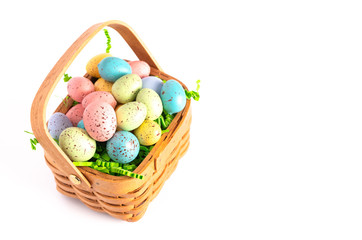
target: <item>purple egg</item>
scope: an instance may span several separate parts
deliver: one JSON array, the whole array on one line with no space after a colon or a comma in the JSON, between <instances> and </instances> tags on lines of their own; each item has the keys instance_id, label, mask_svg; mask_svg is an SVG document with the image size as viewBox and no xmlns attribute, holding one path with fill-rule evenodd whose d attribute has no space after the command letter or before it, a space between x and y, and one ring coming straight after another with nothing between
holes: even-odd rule
<instances>
[{"instance_id":1,"label":"purple egg","mask_svg":"<svg viewBox=\"0 0 362 240\"><path fill-rule=\"evenodd\" d=\"M111 159L115 161L123 164L128 163L134 160L137 156L139 152L140 146L139 142L137 138L133 133L126 131L117 131L111 139L107 141L106 148L108 154Z\"/></svg>"},{"instance_id":2,"label":"purple egg","mask_svg":"<svg viewBox=\"0 0 362 240\"><path fill-rule=\"evenodd\" d=\"M73 124L65 114L59 112L55 112L49 119L48 124L48 128L49 132L52 137L53 138L57 140L59 139L59 136L64 129L71 127L73 127Z\"/></svg>"},{"instance_id":3,"label":"purple egg","mask_svg":"<svg viewBox=\"0 0 362 240\"><path fill-rule=\"evenodd\" d=\"M163 85L163 81L160 78L152 76L147 77L143 78L142 79L142 88L148 88L154 90L160 97L161 95L161 90Z\"/></svg>"}]
</instances>

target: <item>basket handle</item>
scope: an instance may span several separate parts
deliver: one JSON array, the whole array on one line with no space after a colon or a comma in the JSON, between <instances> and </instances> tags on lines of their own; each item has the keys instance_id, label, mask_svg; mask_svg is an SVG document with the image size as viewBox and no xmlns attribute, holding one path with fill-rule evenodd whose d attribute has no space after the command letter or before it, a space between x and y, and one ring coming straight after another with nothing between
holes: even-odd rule
<instances>
[{"instance_id":1,"label":"basket handle","mask_svg":"<svg viewBox=\"0 0 362 240\"><path fill-rule=\"evenodd\" d=\"M83 33L70 47L63 55L46 77L39 89L33 101L31 109L31 124L33 132L35 136L46 152L48 156L56 156L51 159L61 171L62 170L71 180L75 178L81 181L77 181L78 186L86 189L91 188L91 185L85 177L71 161L55 142L50 135L47 129L46 122L46 110L49 99L57 84L76 57L94 36L106 26L110 27L117 31L124 39L139 59L148 63L152 67L162 71L162 70L145 45L132 29L126 24L120 21L114 20L96 24L92 26Z\"/></svg>"}]
</instances>

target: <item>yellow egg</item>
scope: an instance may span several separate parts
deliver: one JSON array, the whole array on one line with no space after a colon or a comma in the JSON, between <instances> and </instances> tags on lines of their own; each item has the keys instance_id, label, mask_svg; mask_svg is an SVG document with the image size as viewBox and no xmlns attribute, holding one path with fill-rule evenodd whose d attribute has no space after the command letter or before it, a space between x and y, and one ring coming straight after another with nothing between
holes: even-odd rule
<instances>
[{"instance_id":1,"label":"yellow egg","mask_svg":"<svg viewBox=\"0 0 362 240\"><path fill-rule=\"evenodd\" d=\"M150 146L158 142L161 137L162 133L160 126L155 122L151 120L145 120L138 128L133 131L135 135L138 139L141 145L148 146Z\"/></svg>"},{"instance_id":2,"label":"yellow egg","mask_svg":"<svg viewBox=\"0 0 362 240\"><path fill-rule=\"evenodd\" d=\"M111 57L112 55L108 53L103 53L95 56L89 60L86 66L86 70L89 75L93 77L99 78L101 77L98 70L98 66L99 62L103 60L103 59L107 57Z\"/></svg>"},{"instance_id":3,"label":"yellow egg","mask_svg":"<svg viewBox=\"0 0 362 240\"><path fill-rule=\"evenodd\" d=\"M113 82L111 82L107 81L102 78L100 78L94 83L95 91L104 91L112 93L112 90Z\"/></svg>"}]
</instances>

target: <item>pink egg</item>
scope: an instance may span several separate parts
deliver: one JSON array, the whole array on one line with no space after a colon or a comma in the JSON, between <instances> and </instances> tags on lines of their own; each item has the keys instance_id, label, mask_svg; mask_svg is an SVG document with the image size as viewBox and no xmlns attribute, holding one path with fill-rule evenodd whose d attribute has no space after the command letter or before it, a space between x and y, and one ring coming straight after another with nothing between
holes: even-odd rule
<instances>
[{"instance_id":1,"label":"pink egg","mask_svg":"<svg viewBox=\"0 0 362 240\"><path fill-rule=\"evenodd\" d=\"M76 127L80 120L81 121L83 119L83 115L85 108L81 105L83 104L78 104L70 108L66 114L66 115L69 119L73 125L74 126Z\"/></svg>"},{"instance_id":2,"label":"pink egg","mask_svg":"<svg viewBox=\"0 0 362 240\"><path fill-rule=\"evenodd\" d=\"M83 116L83 122L86 130L89 135L95 140L100 142L104 142L108 140L113 136L116 131L117 123L115 111L111 105L105 102L96 101L91 103L85 108Z\"/></svg>"},{"instance_id":3,"label":"pink egg","mask_svg":"<svg viewBox=\"0 0 362 240\"><path fill-rule=\"evenodd\" d=\"M78 102L82 102L83 98L90 93L94 91L94 86L92 82L88 79L84 77L74 77L70 79L67 85L67 89L69 96L73 99Z\"/></svg>"},{"instance_id":4,"label":"pink egg","mask_svg":"<svg viewBox=\"0 0 362 240\"><path fill-rule=\"evenodd\" d=\"M131 67L132 71L132 73L136 74L140 76L140 78L142 78L146 77L150 75L150 71L151 71L150 67L146 62L142 61L132 61L128 62Z\"/></svg>"},{"instance_id":5,"label":"pink egg","mask_svg":"<svg viewBox=\"0 0 362 240\"><path fill-rule=\"evenodd\" d=\"M104 102L108 103L114 108L116 107L117 103L117 102L111 93L103 91L96 91L89 94L82 100L82 104L85 109L90 103L95 102Z\"/></svg>"}]
</instances>

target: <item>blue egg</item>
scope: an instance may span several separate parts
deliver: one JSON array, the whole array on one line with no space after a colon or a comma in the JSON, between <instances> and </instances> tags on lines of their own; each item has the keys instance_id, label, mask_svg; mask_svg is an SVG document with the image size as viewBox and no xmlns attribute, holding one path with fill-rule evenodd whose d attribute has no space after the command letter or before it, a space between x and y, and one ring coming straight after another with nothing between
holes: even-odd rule
<instances>
[{"instance_id":1,"label":"blue egg","mask_svg":"<svg viewBox=\"0 0 362 240\"><path fill-rule=\"evenodd\" d=\"M111 159L115 161L123 164L128 163L134 160L137 156L139 152L140 146L139 142L136 136L130 132L126 131L117 131L112 138L107 141L106 148L108 154Z\"/></svg>"},{"instance_id":2,"label":"blue egg","mask_svg":"<svg viewBox=\"0 0 362 240\"><path fill-rule=\"evenodd\" d=\"M104 79L111 82L115 82L117 80L121 77L127 74L131 74L132 72L131 66L125 61L122 59L115 57L106 57L98 64L98 68L100 76Z\"/></svg>"},{"instance_id":3,"label":"blue egg","mask_svg":"<svg viewBox=\"0 0 362 240\"><path fill-rule=\"evenodd\" d=\"M142 88L148 88L154 90L160 97L161 95L161 90L163 85L163 81L160 78L152 76L147 77L143 78L142 79Z\"/></svg>"},{"instance_id":4,"label":"blue egg","mask_svg":"<svg viewBox=\"0 0 362 240\"><path fill-rule=\"evenodd\" d=\"M54 139L58 140L61 133L64 129L71 127L73 127L73 125L69 119L65 114L58 112L57 112L50 116L48 123L48 129L50 134Z\"/></svg>"},{"instance_id":5,"label":"blue egg","mask_svg":"<svg viewBox=\"0 0 362 240\"><path fill-rule=\"evenodd\" d=\"M186 96L185 91L180 83L175 80L168 80L167 82L163 84L163 86L161 90L161 98L163 106L164 109L167 113L172 114L179 112L184 109L184 108L186 104Z\"/></svg>"},{"instance_id":6,"label":"blue egg","mask_svg":"<svg viewBox=\"0 0 362 240\"><path fill-rule=\"evenodd\" d=\"M84 124L83 119L79 121L77 125L77 127L81 128L85 130L86 130Z\"/></svg>"}]
</instances>

